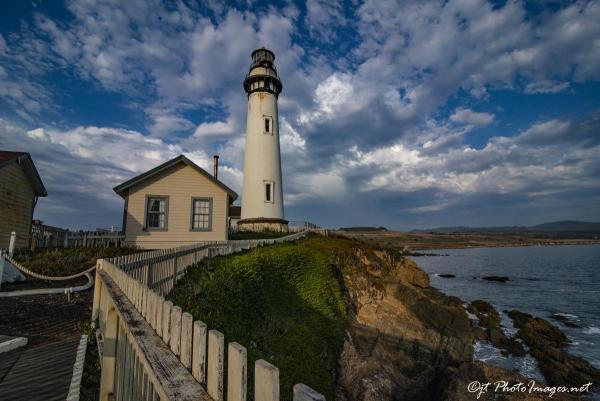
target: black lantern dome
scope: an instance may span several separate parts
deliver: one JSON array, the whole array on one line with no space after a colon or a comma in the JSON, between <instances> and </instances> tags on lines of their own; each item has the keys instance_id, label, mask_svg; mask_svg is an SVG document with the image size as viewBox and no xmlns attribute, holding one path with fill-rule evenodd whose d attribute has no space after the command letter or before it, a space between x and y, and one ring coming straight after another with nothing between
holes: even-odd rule
<instances>
[{"instance_id":1,"label":"black lantern dome","mask_svg":"<svg viewBox=\"0 0 600 401\"><path fill-rule=\"evenodd\" d=\"M271 93L278 97L278 96L282 89L282 84L278 77L274 62L275 56L273 52L263 47L255 50L251 53L252 62L248 74L245 79L243 85L248 97L251 93L258 92L264 92Z\"/></svg>"}]
</instances>

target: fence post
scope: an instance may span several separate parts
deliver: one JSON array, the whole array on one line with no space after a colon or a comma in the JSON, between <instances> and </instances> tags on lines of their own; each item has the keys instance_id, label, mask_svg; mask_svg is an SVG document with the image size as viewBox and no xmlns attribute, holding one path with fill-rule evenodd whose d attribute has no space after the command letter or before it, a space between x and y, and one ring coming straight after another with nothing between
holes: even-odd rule
<instances>
[{"instance_id":1,"label":"fence post","mask_svg":"<svg viewBox=\"0 0 600 401\"><path fill-rule=\"evenodd\" d=\"M185 311L182 315L181 326L180 359L182 363L186 368L190 369L192 364L192 353L193 331L193 316Z\"/></svg>"},{"instance_id":2,"label":"fence post","mask_svg":"<svg viewBox=\"0 0 600 401\"><path fill-rule=\"evenodd\" d=\"M100 301L101 293L101 289L102 283L100 277L99 271L103 269L103 264L106 262L102 259L98 259L97 262L95 276L94 291L92 311L92 324L95 328L96 322L99 316ZM0 261L0 264L3 263L3 257ZM1 282L1 273L0 275L0 284Z\"/></svg>"},{"instance_id":3,"label":"fence post","mask_svg":"<svg viewBox=\"0 0 600 401\"><path fill-rule=\"evenodd\" d=\"M175 288L176 283L177 279L178 260L178 256L176 252L174 259L173 275L172 280L172 289Z\"/></svg>"},{"instance_id":4,"label":"fence post","mask_svg":"<svg viewBox=\"0 0 600 401\"><path fill-rule=\"evenodd\" d=\"M148 290L147 311L147 315L146 319L147 321L154 330L155 328L155 318L156 314L155 307L155 295L153 291L149 289Z\"/></svg>"},{"instance_id":5,"label":"fence post","mask_svg":"<svg viewBox=\"0 0 600 401\"><path fill-rule=\"evenodd\" d=\"M227 401L246 401L247 397L247 353L246 348L237 343L233 342L228 344L228 362L227 385Z\"/></svg>"},{"instance_id":6,"label":"fence post","mask_svg":"<svg viewBox=\"0 0 600 401\"><path fill-rule=\"evenodd\" d=\"M11 232L11 233L9 245L8 254L11 257L13 257L16 240L16 232Z\"/></svg>"},{"instance_id":7,"label":"fence post","mask_svg":"<svg viewBox=\"0 0 600 401\"><path fill-rule=\"evenodd\" d=\"M207 339L207 325L200 321L195 321L193 327L193 345L192 368L192 374L197 381L201 383L206 383L206 361Z\"/></svg>"},{"instance_id":8,"label":"fence post","mask_svg":"<svg viewBox=\"0 0 600 401\"><path fill-rule=\"evenodd\" d=\"M146 287L142 282L142 304L141 309L142 307L142 313L143 317L147 319L149 310L148 309L149 291L148 287Z\"/></svg>"},{"instance_id":9,"label":"fence post","mask_svg":"<svg viewBox=\"0 0 600 401\"><path fill-rule=\"evenodd\" d=\"M163 322L162 315L163 317L164 302L164 298L161 296L157 296L156 317L156 326L155 330L158 336L162 337Z\"/></svg>"},{"instance_id":10,"label":"fence post","mask_svg":"<svg viewBox=\"0 0 600 401\"><path fill-rule=\"evenodd\" d=\"M162 337L164 342L168 345L170 341L170 327L171 313L173 306L172 301L166 301L163 305L163 313L162 318L163 322L162 331Z\"/></svg>"},{"instance_id":11,"label":"fence post","mask_svg":"<svg viewBox=\"0 0 600 401\"><path fill-rule=\"evenodd\" d=\"M223 369L224 359L224 335L216 330L210 330L208 337L208 365L207 374L208 378L207 389L209 395L216 401L223 401L223 377L224 373Z\"/></svg>"},{"instance_id":12,"label":"fence post","mask_svg":"<svg viewBox=\"0 0 600 401\"><path fill-rule=\"evenodd\" d=\"M254 401L279 401L279 372L277 368L264 360L260 359L255 362L255 394Z\"/></svg>"},{"instance_id":13,"label":"fence post","mask_svg":"<svg viewBox=\"0 0 600 401\"><path fill-rule=\"evenodd\" d=\"M324 396L311 388L301 383L294 385L293 390L293 401L326 401Z\"/></svg>"},{"instance_id":14,"label":"fence post","mask_svg":"<svg viewBox=\"0 0 600 401\"><path fill-rule=\"evenodd\" d=\"M154 271L154 264L150 262L148 262L147 284L148 288L152 288Z\"/></svg>"},{"instance_id":15,"label":"fence post","mask_svg":"<svg viewBox=\"0 0 600 401\"><path fill-rule=\"evenodd\" d=\"M181 329L182 309L178 306L173 306L171 313L171 320L170 327L171 325L170 339L169 343L171 349L174 354L179 356L180 354Z\"/></svg>"},{"instance_id":16,"label":"fence post","mask_svg":"<svg viewBox=\"0 0 600 401\"><path fill-rule=\"evenodd\" d=\"M114 391L116 359L116 348L118 324L118 319L116 309L112 308L107 312L103 335L104 341L104 346L102 358L102 371L100 387L100 401L109 401L111 395Z\"/></svg>"},{"instance_id":17,"label":"fence post","mask_svg":"<svg viewBox=\"0 0 600 401\"><path fill-rule=\"evenodd\" d=\"M0 289L1 287L3 274L4 272L4 268L5 260L3 254L4 256L4 250L2 249L0 249Z\"/></svg>"}]
</instances>

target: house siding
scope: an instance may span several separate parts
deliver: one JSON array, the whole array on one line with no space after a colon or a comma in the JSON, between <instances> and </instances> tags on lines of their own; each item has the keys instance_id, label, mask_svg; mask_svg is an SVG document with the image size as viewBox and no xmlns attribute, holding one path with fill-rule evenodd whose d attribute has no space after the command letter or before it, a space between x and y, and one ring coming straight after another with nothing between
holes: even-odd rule
<instances>
[{"instance_id":1,"label":"house siding","mask_svg":"<svg viewBox=\"0 0 600 401\"><path fill-rule=\"evenodd\" d=\"M146 249L162 249L192 244L204 241L222 241L227 239L227 223L228 195L226 191L191 167L181 163L145 181L130 188L127 202L125 232L127 244ZM169 196L168 213L168 226L166 231L144 230L145 219L146 199L148 195ZM212 231L190 231L192 198L212 198Z\"/></svg>"},{"instance_id":2,"label":"house siding","mask_svg":"<svg viewBox=\"0 0 600 401\"><path fill-rule=\"evenodd\" d=\"M29 180L20 165L15 162L0 168L0 248L8 249L10 241L11 232L16 232L16 249L23 249L29 246L32 215L34 206L35 192Z\"/></svg>"}]
</instances>

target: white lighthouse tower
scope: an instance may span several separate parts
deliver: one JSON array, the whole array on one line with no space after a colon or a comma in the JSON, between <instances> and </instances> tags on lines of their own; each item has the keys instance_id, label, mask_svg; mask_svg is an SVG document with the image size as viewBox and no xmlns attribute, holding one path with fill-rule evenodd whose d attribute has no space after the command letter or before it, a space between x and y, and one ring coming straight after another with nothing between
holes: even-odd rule
<instances>
[{"instance_id":1,"label":"white lighthouse tower","mask_svg":"<svg viewBox=\"0 0 600 401\"><path fill-rule=\"evenodd\" d=\"M286 231L288 222L284 218L284 213L277 101L282 88L274 63L275 54L263 47L252 52L252 63L243 85L248 97L248 103L242 203L241 219L238 223L239 230L254 231Z\"/></svg>"}]
</instances>

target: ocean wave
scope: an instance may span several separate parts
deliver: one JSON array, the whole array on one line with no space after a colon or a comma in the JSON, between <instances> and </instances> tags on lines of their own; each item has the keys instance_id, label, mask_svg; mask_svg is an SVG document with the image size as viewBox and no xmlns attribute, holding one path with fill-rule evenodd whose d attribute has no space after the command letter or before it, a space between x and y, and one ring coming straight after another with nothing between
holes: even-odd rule
<instances>
[{"instance_id":1,"label":"ocean wave","mask_svg":"<svg viewBox=\"0 0 600 401\"><path fill-rule=\"evenodd\" d=\"M585 334L598 335L600 334L600 328L595 326L590 326L590 327L584 330L584 332Z\"/></svg>"},{"instance_id":2,"label":"ocean wave","mask_svg":"<svg viewBox=\"0 0 600 401\"><path fill-rule=\"evenodd\" d=\"M532 378L541 383L545 383L545 379L539 368L537 361L529 354L523 357L507 356L502 355L501 351L490 343L486 341L479 341L474 344L474 359L502 368L509 370L516 370L527 378Z\"/></svg>"},{"instance_id":3,"label":"ocean wave","mask_svg":"<svg viewBox=\"0 0 600 401\"><path fill-rule=\"evenodd\" d=\"M579 319L577 315L572 314L568 313L566 313L558 312L553 315L555 315L562 316L569 319L573 320L577 320Z\"/></svg>"}]
</instances>

